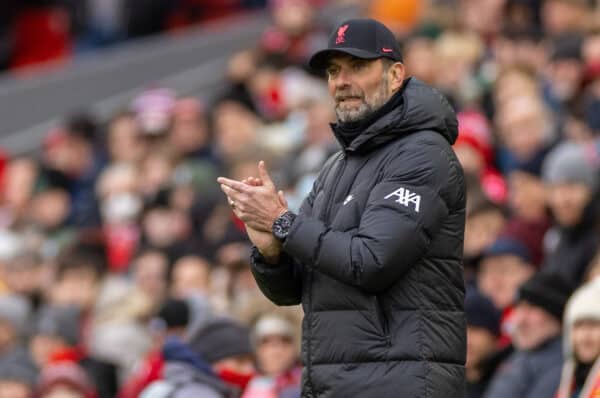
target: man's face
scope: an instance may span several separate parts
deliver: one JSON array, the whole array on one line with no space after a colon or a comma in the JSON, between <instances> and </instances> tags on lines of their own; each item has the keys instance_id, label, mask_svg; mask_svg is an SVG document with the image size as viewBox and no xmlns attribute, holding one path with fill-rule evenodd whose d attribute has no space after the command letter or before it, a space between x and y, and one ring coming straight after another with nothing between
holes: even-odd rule
<instances>
[{"instance_id":1,"label":"man's face","mask_svg":"<svg viewBox=\"0 0 600 398\"><path fill-rule=\"evenodd\" d=\"M513 316L514 326L513 343L518 350L531 350L553 337L558 336L561 332L561 326L560 322L547 312L540 307L521 301L515 308Z\"/></svg>"},{"instance_id":2,"label":"man's face","mask_svg":"<svg viewBox=\"0 0 600 398\"><path fill-rule=\"evenodd\" d=\"M55 304L64 305L72 305L84 310L91 309L95 303L96 299L98 295L101 283L99 275L95 271L90 268L78 268L66 271L62 277L54 282L51 293L52 299Z\"/></svg>"},{"instance_id":3,"label":"man's face","mask_svg":"<svg viewBox=\"0 0 600 398\"><path fill-rule=\"evenodd\" d=\"M512 302L519 286L532 276L535 271L533 267L518 257L513 255L499 255L486 258L481 262L478 274L478 284L482 292L493 301L494 305L499 309L502 310L509 306Z\"/></svg>"},{"instance_id":4,"label":"man's face","mask_svg":"<svg viewBox=\"0 0 600 398\"><path fill-rule=\"evenodd\" d=\"M180 298L185 298L196 293L200 293L209 294L210 276L210 266L207 262L200 258L190 256L179 260L175 265L173 269L173 273L172 292L173 296Z\"/></svg>"},{"instance_id":5,"label":"man's face","mask_svg":"<svg viewBox=\"0 0 600 398\"><path fill-rule=\"evenodd\" d=\"M466 221L464 243L464 254L467 256L477 256L488 246L492 244L504 226L505 221L504 217L500 211L492 209L468 216Z\"/></svg>"},{"instance_id":6,"label":"man's face","mask_svg":"<svg viewBox=\"0 0 600 398\"><path fill-rule=\"evenodd\" d=\"M525 172L517 171L511 173L509 177L510 191L510 204L512 209L518 216L527 220L531 220L536 221L545 217L546 205L545 195L546 196L545 186L539 177Z\"/></svg>"},{"instance_id":7,"label":"man's face","mask_svg":"<svg viewBox=\"0 0 600 398\"><path fill-rule=\"evenodd\" d=\"M591 199L592 193L591 189L584 184L574 183L564 183L551 186L548 192L547 200L553 214L560 225L564 227L571 227L577 225L581 220L585 208Z\"/></svg>"},{"instance_id":8,"label":"man's face","mask_svg":"<svg viewBox=\"0 0 600 398\"><path fill-rule=\"evenodd\" d=\"M51 358L53 354L68 347L67 343L62 338L48 335L40 334L41 335L36 335L30 340L29 351L33 361L39 367L43 367Z\"/></svg>"},{"instance_id":9,"label":"man's face","mask_svg":"<svg viewBox=\"0 0 600 398\"><path fill-rule=\"evenodd\" d=\"M327 69L329 91L335 102L335 111L339 122L353 122L364 119L385 104L391 95L388 74L381 59L373 60L365 60L350 56L333 56Z\"/></svg>"},{"instance_id":10,"label":"man's face","mask_svg":"<svg viewBox=\"0 0 600 398\"><path fill-rule=\"evenodd\" d=\"M575 323L572 333L573 350L578 361L585 364L592 364L596 359L600 357L600 319L585 319Z\"/></svg>"}]
</instances>

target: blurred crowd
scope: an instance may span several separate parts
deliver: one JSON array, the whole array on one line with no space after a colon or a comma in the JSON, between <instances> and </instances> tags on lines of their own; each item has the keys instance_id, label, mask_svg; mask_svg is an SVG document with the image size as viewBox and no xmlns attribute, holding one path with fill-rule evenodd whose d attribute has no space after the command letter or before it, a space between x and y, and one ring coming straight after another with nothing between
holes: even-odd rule
<instances>
[{"instance_id":1,"label":"blurred crowd","mask_svg":"<svg viewBox=\"0 0 600 398\"><path fill-rule=\"evenodd\" d=\"M309 55L325 45L330 25L316 23L321 0L275 0L268 4L273 19L256 46L231 56L227 72L228 85L211 101L179 96L167 87L148 87L109 120L97 120L85 112L66 116L63 123L47 133L37 156L5 154L0 157L0 398L55 397L118 398L201 397L296 398L300 396L299 332L302 313L298 307L274 307L258 290L249 269L250 247L242 224L230 210L215 181L219 174L239 179L257 175L257 162L264 159L279 188L284 190L292 210L298 208L325 160L339 149L328 124L335 118L324 77L306 66ZM355 2L364 14L381 20L398 35L409 74L438 88L453 103L459 117L459 136L454 148L466 172L468 193L464 253L466 292L468 398L507 398L517 386L526 398L592 398L600 395L600 2L583 0L377 0ZM92 12L70 41L117 40L134 35L121 19L109 19L117 25L93 24ZM162 1L26 2L65 12L68 3L87 5L99 15L122 4L160 5ZM259 6L261 2L180 1L172 4L227 4Z\"/></svg>"}]
</instances>

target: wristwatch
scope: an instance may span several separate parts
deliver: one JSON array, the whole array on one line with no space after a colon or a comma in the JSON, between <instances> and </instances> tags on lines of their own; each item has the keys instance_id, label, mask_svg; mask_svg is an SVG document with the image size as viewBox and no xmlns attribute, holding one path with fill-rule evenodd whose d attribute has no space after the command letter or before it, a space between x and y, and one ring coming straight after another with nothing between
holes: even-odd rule
<instances>
[{"instance_id":1,"label":"wristwatch","mask_svg":"<svg viewBox=\"0 0 600 398\"><path fill-rule=\"evenodd\" d=\"M276 239L277 239L281 242L284 242L288 235L291 227L296 217L294 213L290 211L286 211L273 222L272 228L272 232Z\"/></svg>"}]
</instances>

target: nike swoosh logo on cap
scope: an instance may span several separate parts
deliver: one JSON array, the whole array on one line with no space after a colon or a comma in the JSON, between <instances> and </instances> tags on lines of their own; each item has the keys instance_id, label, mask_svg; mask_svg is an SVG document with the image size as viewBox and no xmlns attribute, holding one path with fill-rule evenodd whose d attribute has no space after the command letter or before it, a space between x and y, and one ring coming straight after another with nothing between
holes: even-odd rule
<instances>
[{"instance_id":1,"label":"nike swoosh logo on cap","mask_svg":"<svg viewBox=\"0 0 600 398\"><path fill-rule=\"evenodd\" d=\"M393 49L387 48L382 48L382 51L388 53L393 52Z\"/></svg>"}]
</instances>

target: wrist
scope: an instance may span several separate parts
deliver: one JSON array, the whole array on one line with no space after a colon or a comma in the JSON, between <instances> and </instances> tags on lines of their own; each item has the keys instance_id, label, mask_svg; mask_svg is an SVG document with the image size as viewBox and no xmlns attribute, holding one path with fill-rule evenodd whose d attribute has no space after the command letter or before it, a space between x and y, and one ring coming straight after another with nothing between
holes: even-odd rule
<instances>
[{"instance_id":1,"label":"wrist","mask_svg":"<svg viewBox=\"0 0 600 398\"><path fill-rule=\"evenodd\" d=\"M286 209L277 219L275 219L272 225L272 233L279 242L283 243L287 238L294 222L296 217L294 213Z\"/></svg>"},{"instance_id":2,"label":"wrist","mask_svg":"<svg viewBox=\"0 0 600 398\"><path fill-rule=\"evenodd\" d=\"M281 244L266 248L255 247L257 252L265 263L272 265L278 265L281 252Z\"/></svg>"}]
</instances>

